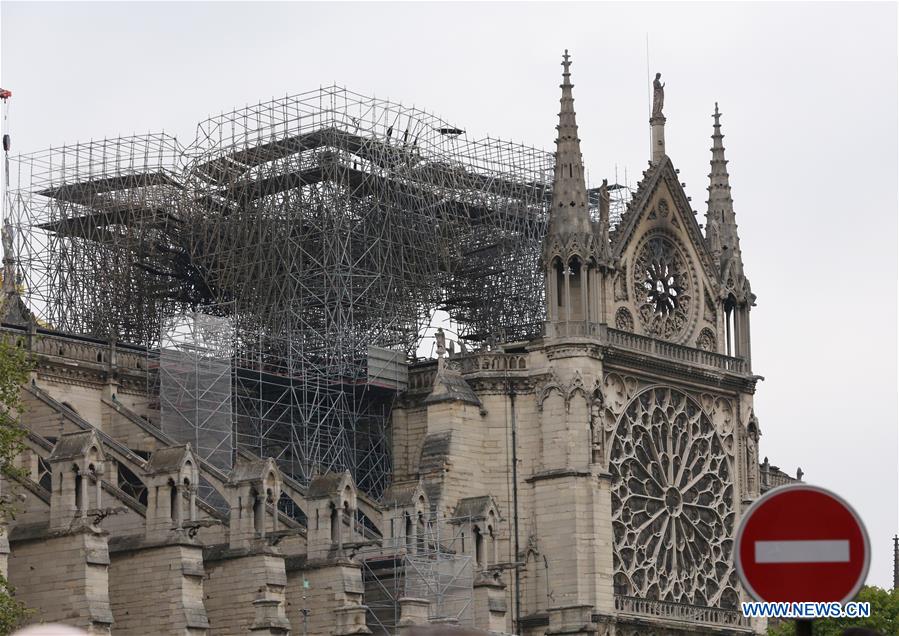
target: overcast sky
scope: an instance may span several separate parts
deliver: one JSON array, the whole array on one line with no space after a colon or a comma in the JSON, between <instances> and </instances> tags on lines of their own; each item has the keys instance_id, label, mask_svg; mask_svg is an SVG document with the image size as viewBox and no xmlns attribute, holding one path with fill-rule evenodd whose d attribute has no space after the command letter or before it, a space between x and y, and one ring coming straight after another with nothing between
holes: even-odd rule
<instances>
[{"instance_id":1,"label":"overcast sky","mask_svg":"<svg viewBox=\"0 0 899 636\"><path fill-rule=\"evenodd\" d=\"M189 144L199 121L212 114L333 83L431 111L476 136L488 135L551 149L559 104L560 56L565 47L571 50L575 101L586 164L593 184L626 168L632 181L645 168L648 154L646 34L651 67L666 83L667 148L699 213L704 214L713 105L719 102L744 260L759 305L752 312L753 368L766 379L757 387L756 406L762 429L761 454L792 474L801 465L807 481L834 489L855 505L866 522L874 548L869 583L891 587L891 538L899 529L897 479L897 19L895 3L766 4L330 4L56 4L3 2L1 82L14 92L9 115L15 151L28 152L63 143L163 130Z\"/></svg>"}]
</instances>

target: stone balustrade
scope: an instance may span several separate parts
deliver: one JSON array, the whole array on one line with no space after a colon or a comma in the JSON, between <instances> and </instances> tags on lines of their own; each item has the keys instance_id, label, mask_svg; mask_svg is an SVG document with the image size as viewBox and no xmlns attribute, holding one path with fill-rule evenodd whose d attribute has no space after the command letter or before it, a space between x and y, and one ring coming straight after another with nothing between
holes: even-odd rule
<instances>
[{"instance_id":1,"label":"stone balustrade","mask_svg":"<svg viewBox=\"0 0 899 636\"><path fill-rule=\"evenodd\" d=\"M436 374L436 365L426 366L427 367L410 368L408 390L411 391L422 390L426 390L430 391L433 385Z\"/></svg>"},{"instance_id":2,"label":"stone balustrade","mask_svg":"<svg viewBox=\"0 0 899 636\"><path fill-rule=\"evenodd\" d=\"M710 367L729 372L742 374L749 373L749 366L745 359L732 357L700 349L671 343L632 333L609 328L605 330L607 343L612 346L648 354L687 364Z\"/></svg>"},{"instance_id":3,"label":"stone balustrade","mask_svg":"<svg viewBox=\"0 0 899 636\"><path fill-rule=\"evenodd\" d=\"M604 325L596 323L580 321L558 322L547 322L544 323L545 334L547 338L581 337L603 337Z\"/></svg>"},{"instance_id":4,"label":"stone balustrade","mask_svg":"<svg viewBox=\"0 0 899 636\"><path fill-rule=\"evenodd\" d=\"M661 618L688 622L692 624L699 624L721 626L750 627L750 620L742 615L740 611L711 607L700 606L664 601L652 600L620 595L615 595L615 609L619 614L646 617Z\"/></svg>"},{"instance_id":5,"label":"stone balustrade","mask_svg":"<svg viewBox=\"0 0 899 636\"><path fill-rule=\"evenodd\" d=\"M527 370L527 355L523 354L514 354L499 352L483 352L464 356L460 360L462 373L468 373L480 371L522 371Z\"/></svg>"},{"instance_id":6,"label":"stone balustrade","mask_svg":"<svg viewBox=\"0 0 899 636\"><path fill-rule=\"evenodd\" d=\"M780 471L777 467L762 465L760 466L761 488L762 493L777 487L801 482L800 480L792 477Z\"/></svg>"},{"instance_id":7,"label":"stone balustrade","mask_svg":"<svg viewBox=\"0 0 899 636\"><path fill-rule=\"evenodd\" d=\"M59 357L97 364L107 365L114 361L115 367L140 371L146 370L148 363L146 351L137 347L107 342L86 337L64 335L38 328L34 333L24 329L3 325L4 337L38 355Z\"/></svg>"}]
</instances>

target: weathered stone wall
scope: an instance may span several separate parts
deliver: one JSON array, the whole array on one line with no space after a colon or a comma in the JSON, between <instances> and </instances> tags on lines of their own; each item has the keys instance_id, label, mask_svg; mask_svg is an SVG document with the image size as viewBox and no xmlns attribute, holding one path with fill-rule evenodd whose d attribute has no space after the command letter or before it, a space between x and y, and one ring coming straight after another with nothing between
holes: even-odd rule
<instances>
[{"instance_id":1,"label":"weathered stone wall","mask_svg":"<svg viewBox=\"0 0 899 636\"><path fill-rule=\"evenodd\" d=\"M66 383L49 381L42 378L38 384L53 395L54 399L74 410L80 417L99 426L102 420L103 406L100 399L102 392L102 387L97 387Z\"/></svg>"},{"instance_id":2,"label":"weathered stone wall","mask_svg":"<svg viewBox=\"0 0 899 636\"><path fill-rule=\"evenodd\" d=\"M110 569L110 597L116 634L142 636L151 625L153 633L193 635L206 634L208 623L204 602L203 578L204 574L202 548L198 546L174 544L144 547L113 553Z\"/></svg>"},{"instance_id":3,"label":"weathered stone wall","mask_svg":"<svg viewBox=\"0 0 899 636\"><path fill-rule=\"evenodd\" d=\"M209 634L219 636L243 635L248 633L256 618L256 608L253 602L261 598L277 599L280 603L280 615L286 619L285 587L287 583L284 560L280 555L266 554L226 555L218 559L206 562L207 577L204 583L205 602L210 625Z\"/></svg>"},{"instance_id":4,"label":"weathered stone wall","mask_svg":"<svg viewBox=\"0 0 899 636\"><path fill-rule=\"evenodd\" d=\"M392 411L392 456L394 476L395 481L417 478L422 445L427 431L427 408L421 405L397 408Z\"/></svg>"},{"instance_id":5,"label":"weathered stone wall","mask_svg":"<svg viewBox=\"0 0 899 636\"><path fill-rule=\"evenodd\" d=\"M102 430L132 450L136 451L151 452L159 448L160 444L156 437L141 428L122 415L116 412L114 408L104 404L101 419L94 423L99 426Z\"/></svg>"},{"instance_id":6,"label":"weathered stone wall","mask_svg":"<svg viewBox=\"0 0 899 636\"><path fill-rule=\"evenodd\" d=\"M35 612L30 620L37 622L61 622L82 628L93 633L107 633L113 618L110 608L108 571L109 559L106 535L87 529L66 534L46 536L33 540L12 542L9 563L9 581L17 589L16 597Z\"/></svg>"},{"instance_id":7,"label":"weathered stone wall","mask_svg":"<svg viewBox=\"0 0 899 636\"><path fill-rule=\"evenodd\" d=\"M73 432L78 430L74 424L68 421L63 414L36 398L28 392L23 390L21 395L24 406L23 422L26 427L42 437L55 439L65 432Z\"/></svg>"},{"instance_id":8,"label":"weathered stone wall","mask_svg":"<svg viewBox=\"0 0 899 636\"><path fill-rule=\"evenodd\" d=\"M364 591L360 566L346 561L338 563L324 563L310 566L302 570L287 571L287 613L293 634L304 634L302 608L309 609L307 628L309 636L336 636L370 632L365 625L365 607L361 604ZM310 586L304 590L303 583L305 578Z\"/></svg>"}]
</instances>

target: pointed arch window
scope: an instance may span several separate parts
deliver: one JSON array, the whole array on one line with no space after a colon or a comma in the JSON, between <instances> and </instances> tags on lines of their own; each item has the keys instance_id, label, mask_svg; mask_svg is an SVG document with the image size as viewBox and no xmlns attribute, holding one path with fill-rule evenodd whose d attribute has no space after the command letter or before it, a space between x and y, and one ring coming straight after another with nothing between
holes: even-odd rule
<instances>
[{"instance_id":1,"label":"pointed arch window","mask_svg":"<svg viewBox=\"0 0 899 636\"><path fill-rule=\"evenodd\" d=\"M737 305L735 297L731 293L724 303L725 316L726 326L725 324L726 334L726 351L728 356L737 356L736 346L737 342L736 329L736 309Z\"/></svg>"}]
</instances>

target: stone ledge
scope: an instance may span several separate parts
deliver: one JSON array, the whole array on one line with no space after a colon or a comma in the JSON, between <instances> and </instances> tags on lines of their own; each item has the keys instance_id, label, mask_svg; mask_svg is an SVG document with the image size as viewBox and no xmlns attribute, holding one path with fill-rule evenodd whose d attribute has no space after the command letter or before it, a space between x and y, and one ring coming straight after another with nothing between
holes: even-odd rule
<instances>
[{"instance_id":1,"label":"stone ledge","mask_svg":"<svg viewBox=\"0 0 899 636\"><path fill-rule=\"evenodd\" d=\"M571 469L550 469L536 473L524 480L528 483L535 483L541 481L569 477L593 477L593 473L586 471L582 471Z\"/></svg>"},{"instance_id":2,"label":"stone ledge","mask_svg":"<svg viewBox=\"0 0 899 636\"><path fill-rule=\"evenodd\" d=\"M519 627L527 629L541 627L547 627L549 624L549 617L548 613L536 613L521 618L519 622Z\"/></svg>"},{"instance_id":3,"label":"stone ledge","mask_svg":"<svg viewBox=\"0 0 899 636\"><path fill-rule=\"evenodd\" d=\"M136 534L113 537L109 540L109 552L118 554L128 552L174 546L182 546L198 548L203 548L202 544L180 533L175 536L171 535L162 539L155 538L149 540L144 534Z\"/></svg>"}]
</instances>

